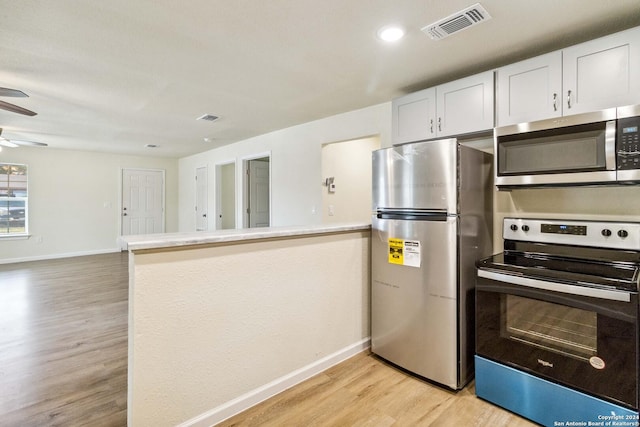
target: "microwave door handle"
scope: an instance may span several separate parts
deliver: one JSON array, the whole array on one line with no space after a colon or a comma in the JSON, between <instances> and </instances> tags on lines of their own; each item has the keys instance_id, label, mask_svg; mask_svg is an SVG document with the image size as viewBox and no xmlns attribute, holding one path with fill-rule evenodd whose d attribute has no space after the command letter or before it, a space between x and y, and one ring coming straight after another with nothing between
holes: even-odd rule
<instances>
[{"instance_id":1,"label":"microwave door handle","mask_svg":"<svg viewBox=\"0 0 640 427\"><path fill-rule=\"evenodd\" d=\"M605 136L605 169L611 171L616 171L616 120L606 121Z\"/></svg>"},{"instance_id":2,"label":"microwave door handle","mask_svg":"<svg viewBox=\"0 0 640 427\"><path fill-rule=\"evenodd\" d=\"M626 292L602 289L552 282L536 279L499 273L483 270L478 270L478 277L484 278L501 282L538 289L560 292L574 295L599 298L616 301L626 302L630 302L630 294Z\"/></svg>"}]
</instances>

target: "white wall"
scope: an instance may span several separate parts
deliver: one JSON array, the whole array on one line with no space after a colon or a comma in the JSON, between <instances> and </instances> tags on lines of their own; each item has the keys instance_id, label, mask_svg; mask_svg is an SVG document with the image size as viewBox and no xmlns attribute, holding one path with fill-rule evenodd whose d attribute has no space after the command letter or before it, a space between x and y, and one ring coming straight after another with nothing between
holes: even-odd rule
<instances>
[{"instance_id":1,"label":"white wall","mask_svg":"<svg viewBox=\"0 0 640 427\"><path fill-rule=\"evenodd\" d=\"M355 222L370 222L371 218L372 196L372 151L381 147L378 136L329 144L322 147L322 179L329 177L334 177L335 186L335 192L329 192L327 187L322 188L322 217L323 223Z\"/></svg>"},{"instance_id":2,"label":"white wall","mask_svg":"<svg viewBox=\"0 0 640 427\"><path fill-rule=\"evenodd\" d=\"M272 211L271 224L275 226L317 224L321 223L322 192L321 151L323 144L379 135L382 147L389 146L391 133L391 103L389 102L276 131L179 160L179 231L195 231L195 225L195 187L193 178L197 167L207 165L212 169L216 163L224 163L232 159L236 160L236 180L237 184L236 200L240 203L242 199L241 187L244 183L241 167L242 159L262 154L271 156L271 195ZM238 224L242 224L242 211L239 205L236 214ZM210 191L216 187L211 180L209 186ZM215 212L215 206L210 205L209 212ZM212 204L216 197L210 197ZM211 221L210 228L215 225Z\"/></svg>"},{"instance_id":3,"label":"white wall","mask_svg":"<svg viewBox=\"0 0 640 427\"><path fill-rule=\"evenodd\" d=\"M117 239L120 233L120 202L121 168L165 169L166 173L166 231L177 231L177 159L141 157L43 148L20 147L15 149L5 148L0 154L0 162L27 164L29 185L29 239L0 239L0 263L37 259L41 259L106 252L119 250Z\"/></svg>"}]
</instances>

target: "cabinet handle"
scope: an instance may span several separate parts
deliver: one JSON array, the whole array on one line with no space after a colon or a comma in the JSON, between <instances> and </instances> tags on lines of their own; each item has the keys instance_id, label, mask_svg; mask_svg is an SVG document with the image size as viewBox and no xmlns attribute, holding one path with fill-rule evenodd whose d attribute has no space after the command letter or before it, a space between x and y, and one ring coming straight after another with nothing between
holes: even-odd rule
<instances>
[{"instance_id":1,"label":"cabinet handle","mask_svg":"<svg viewBox=\"0 0 640 427\"><path fill-rule=\"evenodd\" d=\"M557 111L557 93L554 93L553 96L553 107L554 111Z\"/></svg>"},{"instance_id":2,"label":"cabinet handle","mask_svg":"<svg viewBox=\"0 0 640 427\"><path fill-rule=\"evenodd\" d=\"M439 117L438 120L438 131L442 131L441 121L441 117Z\"/></svg>"},{"instance_id":3,"label":"cabinet handle","mask_svg":"<svg viewBox=\"0 0 640 427\"><path fill-rule=\"evenodd\" d=\"M567 105L570 110L571 107L571 90L568 90L567 95Z\"/></svg>"},{"instance_id":4,"label":"cabinet handle","mask_svg":"<svg viewBox=\"0 0 640 427\"><path fill-rule=\"evenodd\" d=\"M430 132L433 133L434 133L433 124L433 119L430 119Z\"/></svg>"}]
</instances>

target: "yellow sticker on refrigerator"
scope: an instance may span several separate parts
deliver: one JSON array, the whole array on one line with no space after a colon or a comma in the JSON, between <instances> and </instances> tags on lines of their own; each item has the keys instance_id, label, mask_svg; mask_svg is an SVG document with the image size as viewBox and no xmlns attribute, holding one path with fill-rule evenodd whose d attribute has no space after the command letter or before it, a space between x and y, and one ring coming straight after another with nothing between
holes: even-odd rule
<instances>
[{"instance_id":1,"label":"yellow sticker on refrigerator","mask_svg":"<svg viewBox=\"0 0 640 427\"><path fill-rule=\"evenodd\" d=\"M404 261L403 252L404 245L404 241L399 239L390 238L388 239L389 257L389 263L403 265Z\"/></svg>"},{"instance_id":2,"label":"yellow sticker on refrigerator","mask_svg":"<svg viewBox=\"0 0 640 427\"><path fill-rule=\"evenodd\" d=\"M388 241L388 263L414 267L420 267L421 258L420 247L420 241L389 238Z\"/></svg>"}]
</instances>

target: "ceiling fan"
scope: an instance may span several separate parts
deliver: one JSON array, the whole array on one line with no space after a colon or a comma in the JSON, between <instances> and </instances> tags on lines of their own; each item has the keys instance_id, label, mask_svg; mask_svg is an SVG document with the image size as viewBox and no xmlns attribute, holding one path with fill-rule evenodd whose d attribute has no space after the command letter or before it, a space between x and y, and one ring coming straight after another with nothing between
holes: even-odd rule
<instances>
[{"instance_id":1,"label":"ceiling fan","mask_svg":"<svg viewBox=\"0 0 640 427\"><path fill-rule=\"evenodd\" d=\"M3 109L12 112L29 116L34 116L38 113L32 111L4 101L0 101L0 109ZM20 90L0 87L0 97L28 97L28 95Z\"/></svg>"},{"instance_id":2,"label":"ceiling fan","mask_svg":"<svg viewBox=\"0 0 640 427\"><path fill-rule=\"evenodd\" d=\"M1 136L2 134L2 128L0 128L0 146L3 146L12 148L16 148L19 146L29 146L44 147L49 145L41 142L30 141L7 139Z\"/></svg>"}]
</instances>

